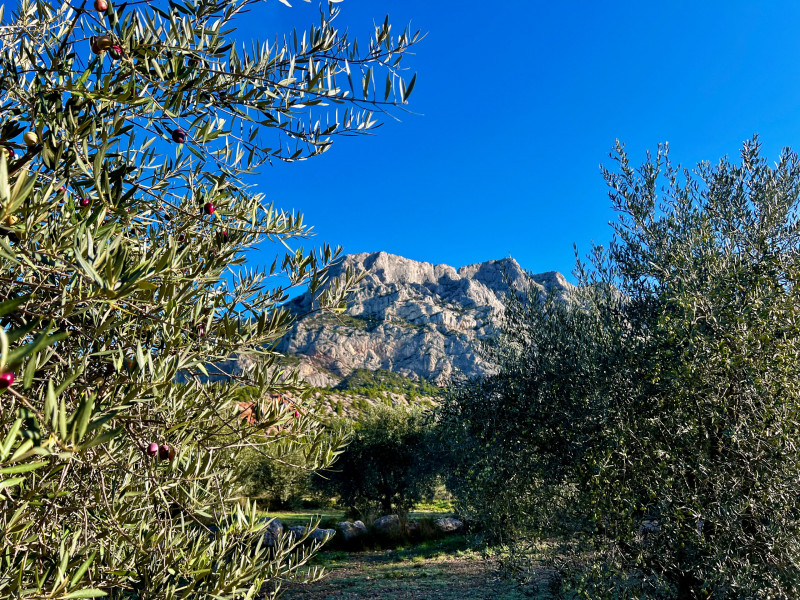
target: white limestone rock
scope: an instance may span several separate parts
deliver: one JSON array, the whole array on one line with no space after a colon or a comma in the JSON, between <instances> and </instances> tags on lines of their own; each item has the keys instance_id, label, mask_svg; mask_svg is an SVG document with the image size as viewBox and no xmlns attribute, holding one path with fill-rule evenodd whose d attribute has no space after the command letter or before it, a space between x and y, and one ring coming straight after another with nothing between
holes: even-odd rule
<instances>
[{"instance_id":1,"label":"white limestone rock","mask_svg":"<svg viewBox=\"0 0 800 600\"><path fill-rule=\"evenodd\" d=\"M508 288L503 276L504 269L517 292L525 289L528 277L515 260L508 258L458 268L415 261L383 252L348 255L331 273L333 278L349 267L366 272L366 276L350 299L344 315L331 315L310 312L314 304L310 294L303 294L288 304L298 320L278 347L278 351L301 358L300 376L315 385L324 380L318 373L325 373L329 382L346 376L356 369L384 369L403 374L413 379L421 378L441 384L458 372L471 376L490 373L491 368L477 353L478 342L496 334ZM551 289L561 297L566 297L573 288L559 272L550 272L532 276L534 285L543 291Z\"/></svg>"}]
</instances>

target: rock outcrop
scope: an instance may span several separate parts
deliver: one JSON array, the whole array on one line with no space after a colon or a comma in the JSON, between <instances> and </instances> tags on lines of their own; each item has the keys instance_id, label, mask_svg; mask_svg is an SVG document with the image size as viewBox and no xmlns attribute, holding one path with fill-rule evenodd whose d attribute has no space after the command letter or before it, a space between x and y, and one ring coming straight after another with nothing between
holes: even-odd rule
<instances>
[{"instance_id":1,"label":"rock outcrop","mask_svg":"<svg viewBox=\"0 0 800 600\"><path fill-rule=\"evenodd\" d=\"M470 377L487 373L492 369L478 353L478 342L496 334L506 295L510 292L505 276L515 291L523 291L530 279L514 259L495 260L458 268L415 261L383 252L348 255L330 274L334 277L349 267L366 274L342 315L315 313L314 299L307 292L287 304L297 319L291 331L278 347L279 351L299 359L294 366L305 380L318 387L330 387L356 369L386 369L411 378L443 383L458 371ZM557 271L532 276L532 283L541 290L566 296L573 287Z\"/></svg>"}]
</instances>

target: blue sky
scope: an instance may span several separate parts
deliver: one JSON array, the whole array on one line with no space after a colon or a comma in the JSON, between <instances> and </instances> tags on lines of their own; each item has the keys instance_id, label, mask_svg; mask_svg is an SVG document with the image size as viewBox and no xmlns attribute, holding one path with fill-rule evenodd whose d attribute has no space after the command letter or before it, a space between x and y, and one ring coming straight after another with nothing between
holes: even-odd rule
<instances>
[{"instance_id":1,"label":"blue sky","mask_svg":"<svg viewBox=\"0 0 800 600\"><path fill-rule=\"evenodd\" d=\"M625 143L634 164L642 163L646 151L668 140L673 161L687 165L737 154L742 142L758 132L767 156L773 162L784 145L800 148L800 2L649 2L638 1L551 3L528 1L343 0L339 27L366 39L373 24L389 14L397 29L409 23L428 34L406 65L419 74L410 108L421 115L401 115L402 123L388 122L372 137L340 139L327 154L309 161L267 168L257 181L277 207L300 210L318 234L312 243L341 244L348 253L383 250L413 259L456 266L511 256L533 273L555 269L569 276L574 264L573 241L584 255L592 242L607 243L612 233L607 221L615 219L599 169L617 138ZM318 4L296 1L291 9L271 0L247 16L247 27L236 34L243 40L268 38L318 22ZM275 250L267 247L257 258L270 263Z\"/></svg>"}]
</instances>

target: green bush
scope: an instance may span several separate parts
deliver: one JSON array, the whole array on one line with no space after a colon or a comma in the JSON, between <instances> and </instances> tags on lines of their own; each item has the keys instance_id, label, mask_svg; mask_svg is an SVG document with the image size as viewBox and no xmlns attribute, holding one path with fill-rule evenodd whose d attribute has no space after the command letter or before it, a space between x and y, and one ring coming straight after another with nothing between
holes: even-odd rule
<instances>
[{"instance_id":1,"label":"green bush","mask_svg":"<svg viewBox=\"0 0 800 600\"><path fill-rule=\"evenodd\" d=\"M310 484L310 471L313 465L305 465L305 455L301 452L295 452L284 457L282 462L278 462L269 457L263 457L257 454L251 457L244 457L246 474L247 495L251 498L257 498L264 510L277 509L294 509L302 507L303 499L309 494Z\"/></svg>"},{"instance_id":2,"label":"green bush","mask_svg":"<svg viewBox=\"0 0 800 600\"><path fill-rule=\"evenodd\" d=\"M509 293L504 318L502 338L484 346L487 357L500 367L497 376L453 381L446 391L438 413L440 421L439 434L451 464L446 486L455 495L457 511L476 523L489 543L503 544L522 538L533 529L544 537L569 535L572 522L567 518L574 498L574 469L599 441L598 435L602 427L604 370L620 347L613 323L604 323L602 303L612 300L597 289L580 290L582 303L564 304L553 293L543 297L533 285L524 299Z\"/></svg>"},{"instance_id":3,"label":"green bush","mask_svg":"<svg viewBox=\"0 0 800 600\"><path fill-rule=\"evenodd\" d=\"M511 545L514 566L530 574L537 542L561 539L549 555L565 594L582 598L787 599L800 596L800 447L795 443L800 433L800 262L800 160L787 149L773 168L767 164L755 140L744 145L739 163L700 164L694 173L672 166L663 147L639 169L632 169L621 146L617 148L618 171L604 171L614 206L620 214L609 250L594 249L592 273L579 266L581 286L566 303L510 295L503 341L492 350L500 372L483 380L456 384L446 393L441 414L444 437L459 460L452 486L462 508Z\"/></svg>"}]
</instances>

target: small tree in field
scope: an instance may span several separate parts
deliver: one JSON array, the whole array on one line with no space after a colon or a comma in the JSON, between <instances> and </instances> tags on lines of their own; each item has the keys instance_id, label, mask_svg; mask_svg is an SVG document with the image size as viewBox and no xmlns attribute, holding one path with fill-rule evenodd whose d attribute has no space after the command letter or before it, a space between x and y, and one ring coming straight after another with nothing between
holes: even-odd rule
<instances>
[{"instance_id":1,"label":"small tree in field","mask_svg":"<svg viewBox=\"0 0 800 600\"><path fill-rule=\"evenodd\" d=\"M561 573L562 591L581 598L748 599L791 599L800 596L800 375L800 262L800 160L787 149L773 168L761 157L757 140L745 143L739 163L700 164L694 173L671 165L665 147L638 169L632 168L621 145L616 148L617 170L604 170L613 204L620 215L609 251L595 250L592 273L579 271L583 285L568 304L510 301L504 343L497 355L501 372L475 387L463 385L450 390L441 418L471 489L453 488L467 509L515 524L507 539L522 558L538 557L530 548L543 539L563 541L549 557ZM492 471L492 460L503 457L499 471Z\"/></svg>"},{"instance_id":2,"label":"small tree in field","mask_svg":"<svg viewBox=\"0 0 800 600\"><path fill-rule=\"evenodd\" d=\"M373 513L384 515L397 513L404 519L412 507L420 501L432 498L441 467L434 453L432 425L426 412L419 408L394 407L377 404L362 412L355 423L345 422L341 424L353 430L347 447L330 470L315 477L317 488L331 496L337 496L340 502L362 518Z\"/></svg>"},{"instance_id":3,"label":"small tree in field","mask_svg":"<svg viewBox=\"0 0 800 600\"><path fill-rule=\"evenodd\" d=\"M280 383L270 366L274 344L288 330L289 316L280 307L289 285L319 288L339 251L326 246L312 253L296 247L266 270L244 269L246 251L265 241L291 242L310 234L300 215L277 210L246 178L271 160L300 160L326 151L335 135L365 133L378 124L372 112L404 103L414 84L401 79L398 62L418 38L407 31L393 37L387 19L362 52L334 27L332 3L318 25L289 43L241 49L232 37L234 20L254 2L205 0L116 4L101 0L89 5L24 0L0 25L0 480L0 598L254 598L262 589L276 595L282 581L298 577L310 553L268 536L251 503L241 502L238 453L245 447L277 460L300 453L311 469L329 465L341 440L329 439L308 409L289 409L272 393L298 388L294 379ZM245 353L258 358L257 364L228 384L202 384L211 364ZM356 276L351 272L318 295L318 309L339 309ZM243 420L234 388L247 384L261 388L261 396ZM375 90L375 76L382 70L386 84Z\"/></svg>"}]
</instances>

